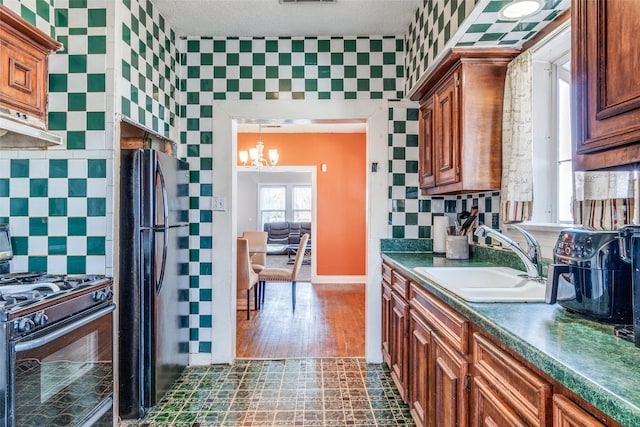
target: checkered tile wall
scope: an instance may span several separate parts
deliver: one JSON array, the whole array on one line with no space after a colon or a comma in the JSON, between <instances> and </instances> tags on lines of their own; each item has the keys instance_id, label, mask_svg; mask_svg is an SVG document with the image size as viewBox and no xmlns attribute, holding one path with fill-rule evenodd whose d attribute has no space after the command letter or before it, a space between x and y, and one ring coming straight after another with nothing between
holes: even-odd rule
<instances>
[{"instance_id":1,"label":"checkered tile wall","mask_svg":"<svg viewBox=\"0 0 640 427\"><path fill-rule=\"evenodd\" d=\"M116 111L155 131L170 137L179 129L179 154L190 162L190 274L189 315L182 321L190 326L190 352L211 353L212 290L215 278L210 260L212 247L212 210L200 208L200 199L213 195L213 157L212 100L221 99L389 99L389 236L398 238L429 237L433 215L452 214L474 201L495 216L497 193L434 198L420 196L417 186L417 104L402 100L404 93L403 40L397 37L257 38L200 38L178 39L148 0L119 0L113 8L110 0L57 0L48 24L66 48L52 58L50 80L50 125L66 137L66 148L39 152L4 152L0 162L0 221L10 221L16 247L14 270L38 269L53 272L104 272L111 275L113 200L113 154L110 109L111 99L115 99ZM123 54L115 60L116 77L110 74L108 44L110 21L123 26L116 30L118 49ZM1 0L21 10L30 0ZM36 11L41 0L33 0L32 15L43 16ZM118 94L111 93L111 83L117 80Z\"/></svg>"},{"instance_id":2,"label":"checkered tile wall","mask_svg":"<svg viewBox=\"0 0 640 427\"><path fill-rule=\"evenodd\" d=\"M121 0L121 6L118 10L120 19L116 20L121 34L122 57L118 59L116 66L119 70L118 94L119 102L117 108L122 114L143 126L172 139L173 128L177 126L176 119L180 113L177 98L179 54L176 48L176 35L149 0Z\"/></svg>"},{"instance_id":3,"label":"checkered tile wall","mask_svg":"<svg viewBox=\"0 0 640 427\"><path fill-rule=\"evenodd\" d=\"M2 4L45 33L55 38L55 23L53 19L54 7L54 0L0 0L0 4Z\"/></svg>"},{"instance_id":4,"label":"checkered tile wall","mask_svg":"<svg viewBox=\"0 0 640 427\"><path fill-rule=\"evenodd\" d=\"M64 50L50 56L49 95L49 128L63 136L67 146L46 151L3 151L0 157L0 222L9 222L16 256L12 263L13 271L45 271L51 273L96 273L111 274L112 244L111 225L113 209L112 148L106 125L107 97L106 88L107 51L107 11L105 0L88 0L92 8L87 8L87 1L57 0L55 11L45 0L21 1L4 0L4 4L28 20L44 30L55 27L57 38L64 46Z\"/></svg>"},{"instance_id":5,"label":"checkered tile wall","mask_svg":"<svg viewBox=\"0 0 640 427\"><path fill-rule=\"evenodd\" d=\"M471 12L480 0L424 0L422 7L417 10L414 20L410 24L406 37L405 48L407 54L405 58L406 94L412 88L438 55L444 50L446 44L455 34L459 27Z\"/></svg>"},{"instance_id":6,"label":"checkered tile wall","mask_svg":"<svg viewBox=\"0 0 640 427\"><path fill-rule=\"evenodd\" d=\"M479 221L498 228L499 218L499 192L493 192L448 196L422 196L419 187L418 162L418 105L412 101L389 101L389 192L388 236L397 239L431 238L431 228L434 216L448 215L453 223L457 212L468 210L473 206L479 206Z\"/></svg>"},{"instance_id":7,"label":"checkered tile wall","mask_svg":"<svg viewBox=\"0 0 640 427\"><path fill-rule=\"evenodd\" d=\"M570 6L572 0L547 0L539 13L520 20L500 20L499 11L513 0L424 0L423 6L417 11L414 19L410 24L405 40L406 55L405 62L405 93L410 93L422 75L427 71L439 54L449 47L498 47L502 46L519 47Z\"/></svg>"}]
</instances>

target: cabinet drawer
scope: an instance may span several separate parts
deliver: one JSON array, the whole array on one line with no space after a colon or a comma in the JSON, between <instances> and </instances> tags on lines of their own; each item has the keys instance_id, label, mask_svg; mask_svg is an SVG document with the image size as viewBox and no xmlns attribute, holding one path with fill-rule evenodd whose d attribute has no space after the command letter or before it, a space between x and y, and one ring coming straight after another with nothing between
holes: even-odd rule
<instances>
[{"instance_id":1,"label":"cabinet drawer","mask_svg":"<svg viewBox=\"0 0 640 427\"><path fill-rule=\"evenodd\" d=\"M391 284L392 280L392 267L385 263L382 263L381 271L382 277L383 280L390 284Z\"/></svg>"},{"instance_id":2,"label":"cabinet drawer","mask_svg":"<svg viewBox=\"0 0 640 427\"><path fill-rule=\"evenodd\" d=\"M589 413L585 411L566 397L558 394L554 394L553 399L553 427L577 427L581 426L596 427L605 427L605 425L601 423Z\"/></svg>"},{"instance_id":3,"label":"cabinet drawer","mask_svg":"<svg viewBox=\"0 0 640 427\"><path fill-rule=\"evenodd\" d=\"M392 275L392 287L395 292L407 301L409 298L409 280L398 273L394 271Z\"/></svg>"},{"instance_id":4,"label":"cabinet drawer","mask_svg":"<svg viewBox=\"0 0 640 427\"><path fill-rule=\"evenodd\" d=\"M448 344L462 354L469 354L469 338L470 322L463 316L454 310L424 289L419 285L412 283L410 287L410 297L411 307L419 312Z\"/></svg>"},{"instance_id":5,"label":"cabinet drawer","mask_svg":"<svg viewBox=\"0 0 640 427\"><path fill-rule=\"evenodd\" d=\"M529 427L514 411L514 410L499 397L482 377L478 377L474 379L473 392L474 409L471 418L471 427Z\"/></svg>"},{"instance_id":6,"label":"cabinet drawer","mask_svg":"<svg viewBox=\"0 0 640 427\"><path fill-rule=\"evenodd\" d=\"M473 360L477 376L485 379L509 406L531 425L538 426L548 425L551 420L550 404L551 400L551 385L520 362L512 357L492 342L476 332L473 336Z\"/></svg>"}]
</instances>

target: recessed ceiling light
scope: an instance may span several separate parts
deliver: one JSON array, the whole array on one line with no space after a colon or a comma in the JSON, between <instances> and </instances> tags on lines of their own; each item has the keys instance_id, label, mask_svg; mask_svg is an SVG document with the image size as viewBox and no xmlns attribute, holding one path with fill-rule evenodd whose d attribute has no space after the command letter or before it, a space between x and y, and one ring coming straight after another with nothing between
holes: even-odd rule
<instances>
[{"instance_id":1,"label":"recessed ceiling light","mask_svg":"<svg viewBox=\"0 0 640 427\"><path fill-rule=\"evenodd\" d=\"M543 5L543 0L515 0L503 7L500 12L500 17L509 20L515 20L534 15L542 9Z\"/></svg>"}]
</instances>

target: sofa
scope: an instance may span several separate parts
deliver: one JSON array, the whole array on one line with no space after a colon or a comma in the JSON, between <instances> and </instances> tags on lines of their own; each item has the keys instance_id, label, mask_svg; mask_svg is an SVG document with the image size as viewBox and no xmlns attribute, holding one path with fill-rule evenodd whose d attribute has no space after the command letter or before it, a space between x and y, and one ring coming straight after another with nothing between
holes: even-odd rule
<instances>
[{"instance_id":1,"label":"sofa","mask_svg":"<svg viewBox=\"0 0 640 427\"><path fill-rule=\"evenodd\" d=\"M302 235L306 233L310 235L309 242L311 241L311 222L290 222L280 222L264 223L264 229L268 234L267 245L268 243L268 254L287 253L286 247L285 249L280 245L298 244Z\"/></svg>"}]
</instances>

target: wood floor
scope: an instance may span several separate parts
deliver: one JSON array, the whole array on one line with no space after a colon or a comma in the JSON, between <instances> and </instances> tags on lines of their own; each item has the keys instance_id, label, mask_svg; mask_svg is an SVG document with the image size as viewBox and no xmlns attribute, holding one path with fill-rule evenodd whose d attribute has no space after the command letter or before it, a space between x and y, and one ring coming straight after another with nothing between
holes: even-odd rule
<instances>
[{"instance_id":1,"label":"wood floor","mask_svg":"<svg viewBox=\"0 0 640 427\"><path fill-rule=\"evenodd\" d=\"M267 283L264 307L257 312L252 309L250 321L246 319L246 311L237 310L237 336L236 357L241 358L345 357L365 357L365 284L314 284L303 282L297 284L297 300L295 313L291 309L291 285L282 283Z\"/></svg>"}]
</instances>

